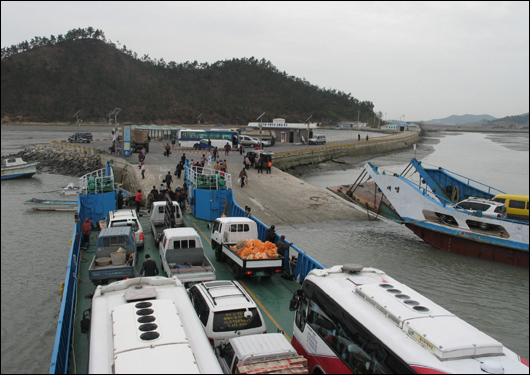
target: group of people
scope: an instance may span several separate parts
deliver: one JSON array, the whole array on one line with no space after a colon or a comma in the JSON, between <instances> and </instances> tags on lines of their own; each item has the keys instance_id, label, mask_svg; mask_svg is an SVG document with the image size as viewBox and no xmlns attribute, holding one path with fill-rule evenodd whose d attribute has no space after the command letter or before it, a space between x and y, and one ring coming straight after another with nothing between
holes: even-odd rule
<instances>
[{"instance_id":1,"label":"group of people","mask_svg":"<svg viewBox=\"0 0 530 375\"><path fill-rule=\"evenodd\" d=\"M181 189L181 186L177 186L175 190L171 189L170 185L166 187L163 182L158 190L154 185L147 197L147 203L148 213L152 212L151 211L152 205L154 202L167 200L168 195L170 200L178 202L180 207L182 211L186 211L187 191L187 187L185 183Z\"/></svg>"}]
</instances>

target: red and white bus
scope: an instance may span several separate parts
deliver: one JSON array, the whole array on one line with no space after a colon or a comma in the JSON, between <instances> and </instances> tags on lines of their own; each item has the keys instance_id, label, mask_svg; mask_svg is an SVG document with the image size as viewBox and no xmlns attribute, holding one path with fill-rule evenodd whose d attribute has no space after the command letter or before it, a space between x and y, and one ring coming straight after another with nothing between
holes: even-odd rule
<instances>
[{"instance_id":1,"label":"red and white bus","mask_svg":"<svg viewBox=\"0 0 530 375\"><path fill-rule=\"evenodd\" d=\"M307 357L309 373L354 373L358 374L407 373L528 373L528 361L520 357L497 341L415 291L379 270L355 265L346 265L311 271L306 278L301 289L296 292L291 301L290 309L295 312L294 331L292 343L298 353Z\"/></svg>"}]
</instances>

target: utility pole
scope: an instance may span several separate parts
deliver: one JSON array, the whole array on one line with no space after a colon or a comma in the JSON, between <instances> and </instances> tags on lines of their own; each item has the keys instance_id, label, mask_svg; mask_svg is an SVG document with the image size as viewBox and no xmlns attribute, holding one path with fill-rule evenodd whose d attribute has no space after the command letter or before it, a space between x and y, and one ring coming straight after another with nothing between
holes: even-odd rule
<instances>
[{"instance_id":1,"label":"utility pole","mask_svg":"<svg viewBox=\"0 0 530 375\"><path fill-rule=\"evenodd\" d=\"M310 115L305 122L307 122L307 143L309 144L310 133L309 132L309 123L310 125L309 121L312 116L313 115Z\"/></svg>"},{"instance_id":2,"label":"utility pole","mask_svg":"<svg viewBox=\"0 0 530 375\"><path fill-rule=\"evenodd\" d=\"M260 137L260 147L263 148L262 135L262 121L259 120L264 116L265 112L261 114L256 120L257 121L259 121Z\"/></svg>"}]
</instances>

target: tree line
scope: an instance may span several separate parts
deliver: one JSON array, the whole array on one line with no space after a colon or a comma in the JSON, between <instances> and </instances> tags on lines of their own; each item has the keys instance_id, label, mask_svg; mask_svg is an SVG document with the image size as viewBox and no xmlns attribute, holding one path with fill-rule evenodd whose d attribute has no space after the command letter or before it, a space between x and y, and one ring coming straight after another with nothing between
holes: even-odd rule
<instances>
[{"instance_id":1,"label":"tree line","mask_svg":"<svg viewBox=\"0 0 530 375\"><path fill-rule=\"evenodd\" d=\"M102 30L87 27L70 30L63 36L37 37L2 50L2 116L38 117L46 121L59 121L69 116L69 112L82 108L86 120L102 119L114 107L124 108L120 116L139 122L169 122L192 123L201 112L205 120L211 123L247 123L263 112L272 117L284 117L290 122L303 121L312 114L312 120L324 122L357 120L359 113L361 121L374 122L373 103L369 101L360 101L348 93L332 89L324 89L310 83L304 78L296 77L280 71L269 60L253 58L232 58L210 64L186 61L182 63L161 59L153 59L147 54L140 57L124 45L107 40ZM39 54L47 50L46 59Z\"/></svg>"}]
</instances>

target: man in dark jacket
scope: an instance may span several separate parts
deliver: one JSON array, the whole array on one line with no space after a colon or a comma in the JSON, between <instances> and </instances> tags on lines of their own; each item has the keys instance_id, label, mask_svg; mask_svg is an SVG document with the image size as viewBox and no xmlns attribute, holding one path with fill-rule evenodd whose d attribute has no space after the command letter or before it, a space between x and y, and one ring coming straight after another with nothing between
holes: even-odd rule
<instances>
[{"instance_id":1,"label":"man in dark jacket","mask_svg":"<svg viewBox=\"0 0 530 375\"><path fill-rule=\"evenodd\" d=\"M273 224L267 231L265 237L265 241L268 241L275 244L276 238L275 226Z\"/></svg>"},{"instance_id":2,"label":"man in dark jacket","mask_svg":"<svg viewBox=\"0 0 530 375\"><path fill-rule=\"evenodd\" d=\"M167 185L168 190L169 189L171 188L171 184L173 181L172 176L170 171L168 171L167 175L165 177L165 181Z\"/></svg>"},{"instance_id":3,"label":"man in dark jacket","mask_svg":"<svg viewBox=\"0 0 530 375\"><path fill-rule=\"evenodd\" d=\"M143 263L140 273L141 275L144 274L144 276L155 276L159 274L159 270L157 266L156 261L150 259L150 255L146 253L145 258L146 259Z\"/></svg>"}]
</instances>

